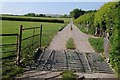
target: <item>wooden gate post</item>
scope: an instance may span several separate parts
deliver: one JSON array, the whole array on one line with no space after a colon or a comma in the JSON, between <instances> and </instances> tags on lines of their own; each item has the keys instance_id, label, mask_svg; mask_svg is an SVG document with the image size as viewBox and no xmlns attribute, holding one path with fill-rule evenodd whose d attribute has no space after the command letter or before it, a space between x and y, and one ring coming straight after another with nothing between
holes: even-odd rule
<instances>
[{"instance_id":1,"label":"wooden gate post","mask_svg":"<svg viewBox=\"0 0 120 80\"><path fill-rule=\"evenodd\" d=\"M21 48L22 36L22 27L24 26L20 25L20 31L19 40L19 44L17 56L17 65L20 66L20 58L21 52Z\"/></svg>"},{"instance_id":2,"label":"wooden gate post","mask_svg":"<svg viewBox=\"0 0 120 80\"><path fill-rule=\"evenodd\" d=\"M42 39L42 26L41 24L40 33L40 50L42 45L41 46L42 41L41 43Z\"/></svg>"}]
</instances>

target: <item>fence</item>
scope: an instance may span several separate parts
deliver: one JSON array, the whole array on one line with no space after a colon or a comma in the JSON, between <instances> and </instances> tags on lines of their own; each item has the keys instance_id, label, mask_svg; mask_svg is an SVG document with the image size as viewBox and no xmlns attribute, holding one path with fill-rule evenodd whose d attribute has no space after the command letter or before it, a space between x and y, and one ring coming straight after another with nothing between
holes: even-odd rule
<instances>
[{"instance_id":1,"label":"fence","mask_svg":"<svg viewBox=\"0 0 120 80\"><path fill-rule=\"evenodd\" d=\"M109 42L108 38L105 37L104 40L104 52L107 59L109 59L109 53L111 48L110 41Z\"/></svg>"},{"instance_id":2,"label":"fence","mask_svg":"<svg viewBox=\"0 0 120 80\"><path fill-rule=\"evenodd\" d=\"M0 34L0 37L4 36L4 37L16 37L15 43L5 43L5 44L0 44L0 48L2 48L2 52L0 52L0 53L17 53L18 50L18 37L20 36L18 34ZM16 54L12 54L11 56L8 57L7 56L2 58L2 59L9 58L9 57L13 57L16 56ZM7 47L9 47L8 49ZM6 50L5 48L7 48ZM13 48L14 47L14 48ZM5 49L5 50L4 49Z\"/></svg>"},{"instance_id":3,"label":"fence","mask_svg":"<svg viewBox=\"0 0 120 80\"><path fill-rule=\"evenodd\" d=\"M3 48L1 49L2 51L0 53L4 54L3 56L2 54L2 58L1 56L2 60L2 75L5 75L12 70L15 69L16 65L15 67L16 62L16 58L17 54L16 54L18 51L18 42L19 34L0 34L0 37L4 38L5 41L2 41L2 44L0 44L0 48ZM13 40L9 41L7 40L11 38L11 39Z\"/></svg>"},{"instance_id":4,"label":"fence","mask_svg":"<svg viewBox=\"0 0 120 80\"><path fill-rule=\"evenodd\" d=\"M24 63L29 63L29 57L31 61L32 56L33 58L33 53L35 50L35 49L39 47L41 50L41 46L42 32L42 25L39 27L24 28L21 24L20 29L20 33L18 34L0 34L1 37L4 38L5 38L5 36L9 37L13 40L14 40L13 37L16 37L15 41L11 41L16 43L10 43L12 42L8 43L5 43L9 41L4 39L5 44L0 44L0 48L2 48L2 52L0 53L8 53L11 55L9 55L4 57L3 55L2 59L7 59L11 57L15 57L13 58L17 59L12 62L16 61L16 64L19 66L21 66L21 61L24 65ZM14 53L12 54L9 53ZM23 62L26 61L28 62ZM27 34L27 38L26 36ZM13 47L15 48L12 48ZM7 50L8 49L10 50Z\"/></svg>"}]
</instances>

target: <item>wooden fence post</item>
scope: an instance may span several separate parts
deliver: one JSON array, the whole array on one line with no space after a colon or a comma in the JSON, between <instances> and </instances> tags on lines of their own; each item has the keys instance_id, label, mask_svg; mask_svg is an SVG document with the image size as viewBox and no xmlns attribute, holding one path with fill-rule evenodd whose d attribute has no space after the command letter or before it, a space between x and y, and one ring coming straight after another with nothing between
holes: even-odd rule
<instances>
[{"instance_id":1,"label":"wooden fence post","mask_svg":"<svg viewBox=\"0 0 120 80\"><path fill-rule=\"evenodd\" d=\"M41 24L40 33L40 48L41 50L41 46L42 36L42 26Z\"/></svg>"},{"instance_id":2,"label":"wooden fence post","mask_svg":"<svg viewBox=\"0 0 120 80\"><path fill-rule=\"evenodd\" d=\"M109 41L107 37L105 37L104 40L104 53L107 60L109 59L109 53L111 49L110 41Z\"/></svg>"},{"instance_id":3,"label":"wooden fence post","mask_svg":"<svg viewBox=\"0 0 120 80\"><path fill-rule=\"evenodd\" d=\"M17 65L20 66L20 58L21 52L21 48L22 36L22 25L20 25L20 30L19 41L19 45L17 57Z\"/></svg>"}]
</instances>

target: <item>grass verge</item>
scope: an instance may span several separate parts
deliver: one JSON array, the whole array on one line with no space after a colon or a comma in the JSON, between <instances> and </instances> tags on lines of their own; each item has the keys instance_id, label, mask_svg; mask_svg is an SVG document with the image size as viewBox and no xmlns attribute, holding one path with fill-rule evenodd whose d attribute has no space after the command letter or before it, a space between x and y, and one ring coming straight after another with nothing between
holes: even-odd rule
<instances>
[{"instance_id":1,"label":"grass verge","mask_svg":"<svg viewBox=\"0 0 120 80\"><path fill-rule=\"evenodd\" d=\"M75 49L75 47L74 40L71 38L69 38L66 44L67 49Z\"/></svg>"},{"instance_id":2,"label":"grass verge","mask_svg":"<svg viewBox=\"0 0 120 80\"><path fill-rule=\"evenodd\" d=\"M16 68L12 67L8 67L10 68L12 72L10 74L9 70L10 71L7 67L6 72L5 69L2 73L2 79L5 80L5 79L8 80L6 79L13 80L14 78L14 76L18 76L19 75L25 71L26 70L20 67L14 67ZM8 73L6 73L7 70Z\"/></svg>"},{"instance_id":3,"label":"grass verge","mask_svg":"<svg viewBox=\"0 0 120 80\"><path fill-rule=\"evenodd\" d=\"M63 71L62 74L63 80L75 80L77 77L76 73L75 75L74 72L75 71L67 70L65 71Z\"/></svg>"},{"instance_id":4,"label":"grass verge","mask_svg":"<svg viewBox=\"0 0 120 80\"><path fill-rule=\"evenodd\" d=\"M103 38L90 38L88 39L91 45L94 49L95 51L99 53L103 53L104 51L104 45Z\"/></svg>"}]
</instances>

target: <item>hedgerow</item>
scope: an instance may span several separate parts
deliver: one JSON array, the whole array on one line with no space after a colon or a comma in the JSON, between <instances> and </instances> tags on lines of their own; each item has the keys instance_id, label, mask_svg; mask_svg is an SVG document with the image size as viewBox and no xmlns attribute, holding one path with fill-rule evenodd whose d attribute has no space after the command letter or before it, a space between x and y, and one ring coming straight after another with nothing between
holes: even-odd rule
<instances>
[{"instance_id":1,"label":"hedgerow","mask_svg":"<svg viewBox=\"0 0 120 80\"><path fill-rule=\"evenodd\" d=\"M93 30L94 29L97 27L101 29L99 30L103 30L101 31L104 32L110 33L109 34L111 45L112 46L111 49L109 56L110 58L110 62L112 65L112 66L120 78L120 1L116 2L110 2L106 3L94 14L95 13L85 14L81 16L75 20L75 23L78 23L82 25L83 23L86 27L86 24L89 24L94 26ZM92 29L92 27L88 28L91 29Z\"/></svg>"},{"instance_id":2,"label":"hedgerow","mask_svg":"<svg viewBox=\"0 0 120 80\"><path fill-rule=\"evenodd\" d=\"M20 18L12 17L8 17L2 16L0 19L5 20L18 21L27 21L40 22L47 22L60 23L64 23L64 20L51 19L42 19L30 18Z\"/></svg>"},{"instance_id":3,"label":"hedgerow","mask_svg":"<svg viewBox=\"0 0 120 80\"><path fill-rule=\"evenodd\" d=\"M84 28L88 27L88 31L84 30L85 33L94 34L94 30L96 30L94 28L96 27L93 26L94 22L94 16L95 12L90 12L92 13L88 13L81 16L74 21L75 24L79 24L82 25L83 29ZM78 28L81 27L80 25Z\"/></svg>"},{"instance_id":4,"label":"hedgerow","mask_svg":"<svg viewBox=\"0 0 120 80\"><path fill-rule=\"evenodd\" d=\"M111 28L113 29L114 27L115 20L118 16L117 17L118 14L117 9L118 11L118 7L119 5L120 7L119 2L111 2L104 4L96 13L94 19L94 26L97 27L103 28L101 29L105 31L106 29L109 33Z\"/></svg>"}]
</instances>

